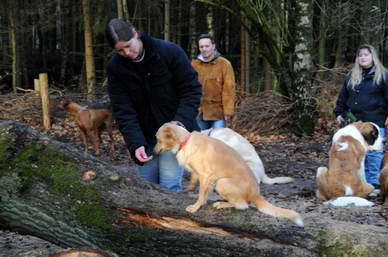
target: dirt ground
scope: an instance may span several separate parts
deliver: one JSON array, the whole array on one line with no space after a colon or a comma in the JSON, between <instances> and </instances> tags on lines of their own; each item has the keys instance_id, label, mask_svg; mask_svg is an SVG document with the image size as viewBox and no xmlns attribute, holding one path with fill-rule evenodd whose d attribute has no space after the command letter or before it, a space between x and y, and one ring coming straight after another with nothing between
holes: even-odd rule
<instances>
[{"instance_id":1,"label":"dirt ground","mask_svg":"<svg viewBox=\"0 0 388 257\"><path fill-rule=\"evenodd\" d=\"M298 200L298 204L303 204L308 213L316 215L323 213L328 214L335 220L388 228L388 207L382 205L382 199L373 196L368 199L376 204L371 207L357 207L353 206L341 207L335 207L323 204L323 201L317 199L314 192L315 188L314 181L316 170L319 166L327 166L328 154L331 137L331 133L318 133L312 137L305 137L301 138L288 134L278 135L258 136L254 145L264 164L266 172L269 177L282 176L289 176L295 178L294 182L289 184L273 185L261 184L261 193L271 202L293 200ZM56 115L50 130L41 129L40 122L35 119L21 119L8 114L6 118L19 120L29 124L35 129L48 134L56 140L71 144L78 148L82 149L78 128L73 120L68 114L58 111ZM31 252L33 255L18 255L22 256L46 256L37 254L33 249L38 245L43 245L40 239L19 235L5 231L0 231L0 256L14 256L18 254ZM102 155L99 157L117 166L133 165L119 132L115 130L114 134L116 150L114 153L109 153L109 138L105 132L103 135ZM45 249L58 250L57 246L47 243L39 249ZM188 182L189 174L185 174L184 183ZM288 209L294 209L293 206L287 205ZM92 146L89 153L93 154Z\"/></svg>"}]
</instances>

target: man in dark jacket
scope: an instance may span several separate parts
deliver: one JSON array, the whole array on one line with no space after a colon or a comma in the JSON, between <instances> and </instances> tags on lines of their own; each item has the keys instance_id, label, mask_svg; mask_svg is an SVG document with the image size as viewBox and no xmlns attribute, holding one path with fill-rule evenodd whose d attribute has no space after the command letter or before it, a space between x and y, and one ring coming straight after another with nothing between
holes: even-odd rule
<instances>
[{"instance_id":1,"label":"man in dark jacket","mask_svg":"<svg viewBox=\"0 0 388 257\"><path fill-rule=\"evenodd\" d=\"M183 173L183 168L179 166L175 157L170 151L157 155L153 153L153 148L156 143L155 135L160 126L172 120L179 121L190 131L198 129L195 119L201 96L201 87L198 81L197 75L184 51L174 43L150 37L144 33L138 31L135 27L120 19L113 19L107 24L106 36L110 45L116 52L107 63L108 85L108 91L112 106L113 115L122 134L133 160L139 165L139 176L147 181L159 184L174 191L181 191L181 181Z\"/></svg>"},{"instance_id":2,"label":"man in dark jacket","mask_svg":"<svg viewBox=\"0 0 388 257\"><path fill-rule=\"evenodd\" d=\"M388 123L388 72L379 60L377 53L374 47L370 45L361 45L357 51L354 65L351 71L346 78L343 86L339 94L334 111L338 124L343 124L348 114L352 113L356 119L365 122L372 122L376 124L380 127L380 136L385 138L385 127ZM378 151L368 151L365 160L365 173L366 181L371 184L377 189L380 185L378 180L382 161L384 154L384 150Z\"/></svg>"}]
</instances>

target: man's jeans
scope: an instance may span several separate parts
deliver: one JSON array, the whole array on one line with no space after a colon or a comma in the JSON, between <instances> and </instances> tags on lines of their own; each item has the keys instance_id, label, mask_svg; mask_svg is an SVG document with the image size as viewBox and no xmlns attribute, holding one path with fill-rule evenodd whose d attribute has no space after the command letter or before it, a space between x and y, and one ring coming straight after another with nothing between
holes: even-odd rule
<instances>
[{"instance_id":1,"label":"man's jeans","mask_svg":"<svg viewBox=\"0 0 388 257\"><path fill-rule=\"evenodd\" d=\"M201 114L196 117L196 119L197 123L201 130L204 130L212 128L225 128L225 120L203 120L203 115Z\"/></svg>"},{"instance_id":2,"label":"man's jeans","mask_svg":"<svg viewBox=\"0 0 388 257\"><path fill-rule=\"evenodd\" d=\"M138 166L139 168L139 176L143 179L152 183L159 184L164 187L176 192L180 192L182 189L182 178L184 170L179 164L174 154L170 151L166 151L160 154L153 154L153 158L151 161L147 162L142 166Z\"/></svg>"},{"instance_id":3,"label":"man's jeans","mask_svg":"<svg viewBox=\"0 0 388 257\"><path fill-rule=\"evenodd\" d=\"M368 151L365 160L365 171L366 181L371 184L375 184L378 185L380 184L378 180L382 163L384 152L383 150L379 151ZM380 128L380 135L384 137L385 137L385 130L384 128Z\"/></svg>"}]
</instances>

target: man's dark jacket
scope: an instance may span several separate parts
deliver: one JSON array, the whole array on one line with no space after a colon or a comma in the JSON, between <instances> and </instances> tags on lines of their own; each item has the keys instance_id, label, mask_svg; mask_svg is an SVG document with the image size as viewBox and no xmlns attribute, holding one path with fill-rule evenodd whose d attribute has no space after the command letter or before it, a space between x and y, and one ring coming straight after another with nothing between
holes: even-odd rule
<instances>
[{"instance_id":1,"label":"man's dark jacket","mask_svg":"<svg viewBox=\"0 0 388 257\"><path fill-rule=\"evenodd\" d=\"M348 75L340 92L338 97L336 106L333 112L337 115L336 116L340 115L345 118L347 112L351 111L357 119L366 122L373 122L384 129L385 120L388 115L388 87L385 70L382 82L378 85L376 85L373 80L375 73L375 66L367 73L363 74L363 79L361 83L353 88L349 82L351 78L350 74Z\"/></svg>"},{"instance_id":2,"label":"man's dark jacket","mask_svg":"<svg viewBox=\"0 0 388 257\"><path fill-rule=\"evenodd\" d=\"M182 122L189 131L199 130L195 118L196 118L201 96L201 86L198 81L197 72L193 69L185 52L176 44L166 41L150 37L142 32L141 38L145 52L144 59L138 63L116 54L111 57L107 64L108 82L108 91L112 106L113 115L133 158L134 151L141 146L145 146L147 154L151 154L156 141L155 135L160 126L167 122L174 120Z\"/></svg>"}]
</instances>

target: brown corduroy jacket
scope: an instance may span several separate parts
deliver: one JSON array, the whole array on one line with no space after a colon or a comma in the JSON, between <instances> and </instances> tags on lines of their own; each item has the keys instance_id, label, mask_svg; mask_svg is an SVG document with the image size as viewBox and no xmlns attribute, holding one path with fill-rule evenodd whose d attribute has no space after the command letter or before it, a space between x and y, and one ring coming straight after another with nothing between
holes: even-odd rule
<instances>
[{"instance_id":1,"label":"brown corduroy jacket","mask_svg":"<svg viewBox=\"0 0 388 257\"><path fill-rule=\"evenodd\" d=\"M199 109L199 113L203 113L203 120L224 120L224 115L231 115L234 113L235 97L235 78L233 69L231 63L226 59L222 57L218 57L210 62L203 62L198 59L193 60L192 64L194 68L198 73L199 82L202 86L202 91L201 104Z\"/></svg>"}]
</instances>

